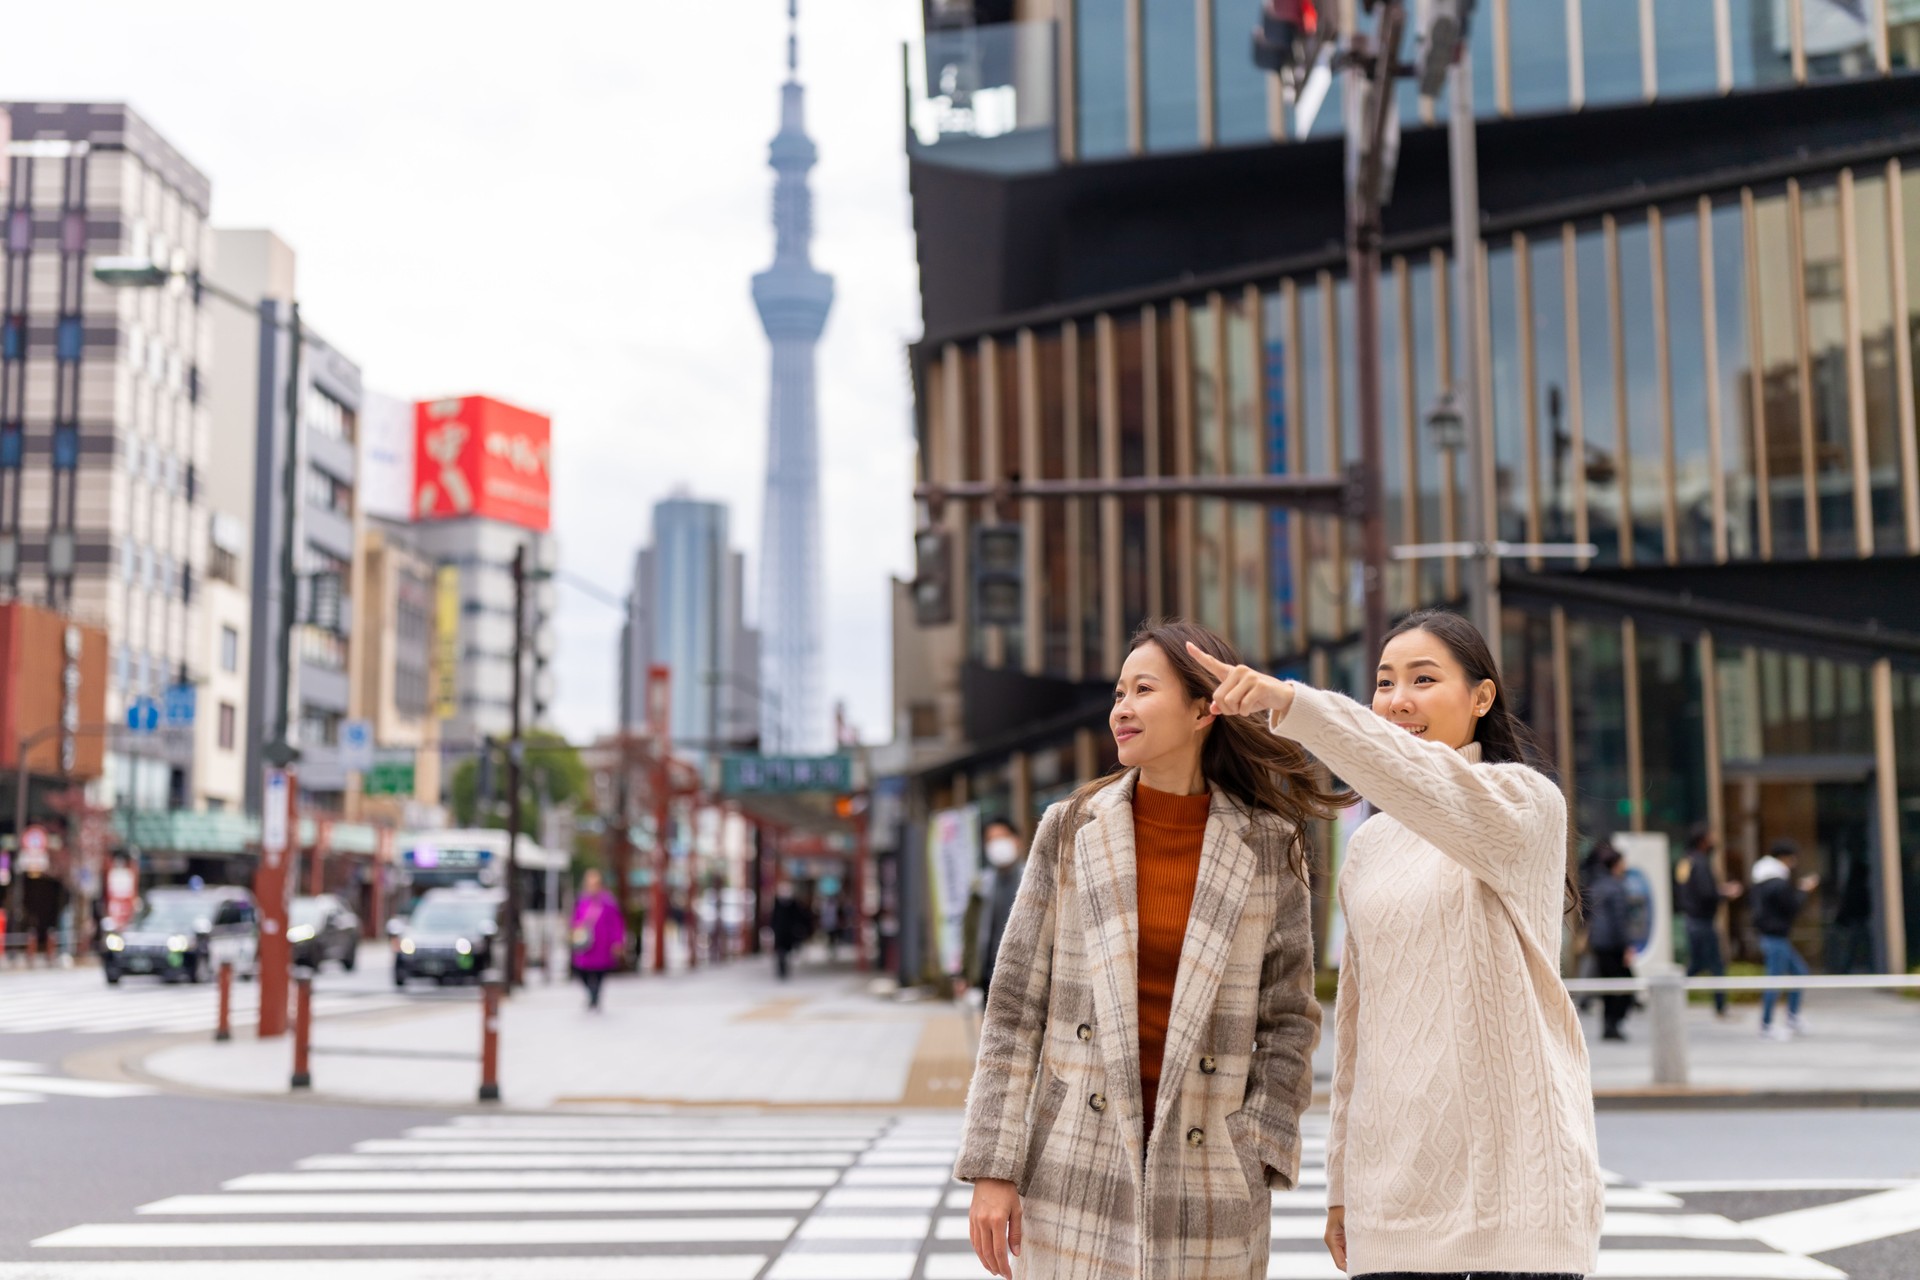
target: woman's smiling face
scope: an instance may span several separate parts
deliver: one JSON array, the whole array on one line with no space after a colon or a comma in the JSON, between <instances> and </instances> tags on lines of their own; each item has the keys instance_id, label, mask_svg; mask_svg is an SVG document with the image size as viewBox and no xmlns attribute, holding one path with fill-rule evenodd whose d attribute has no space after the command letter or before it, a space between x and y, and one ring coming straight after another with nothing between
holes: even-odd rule
<instances>
[{"instance_id":1,"label":"woman's smiling face","mask_svg":"<svg viewBox=\"0 0 1920 1280\"><path fill-rule=\"evenodd\" d=\"M1156 643L1144 643L1129 654L1115 688L1110 724L1122 766L1132 768L1179 750L1190 749L1211 724L1213 718L1206 710L1206 699L1190 697L1169 659Z\"/></svg>"},{"instance_id":2,"label":"woman's smiling face","mask_svg":"<svg viewBox=\"0 0 1920 1280\"><path fill-rule=\"evenodd\" d=\"M1493 703L1496 689L1491 679L1472 684L1464 669L1443 640L1423 630L1413 630L1392 639L1382 651L1372 703L1374 712L1417 736L1458 748L1473 740L1477 721Z\"/></svg>"}]
</instances>

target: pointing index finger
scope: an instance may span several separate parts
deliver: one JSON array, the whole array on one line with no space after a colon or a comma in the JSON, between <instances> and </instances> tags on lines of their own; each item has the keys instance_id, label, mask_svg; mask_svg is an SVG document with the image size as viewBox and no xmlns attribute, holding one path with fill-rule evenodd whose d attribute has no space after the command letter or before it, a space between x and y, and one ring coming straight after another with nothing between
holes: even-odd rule
<instances>
[{"instance_id":1,"label":"pointing index finger","mask_svg":"<svg viewBox=\"0 0 1920 1280\"><path fill-rule=\"evenodd\" d=\"M1224 677L1230 674L1234 668L1230 665L1222 662L1190 641L1185 644L1189 652L1215 677Z\"/></svg>"}]
</instances>

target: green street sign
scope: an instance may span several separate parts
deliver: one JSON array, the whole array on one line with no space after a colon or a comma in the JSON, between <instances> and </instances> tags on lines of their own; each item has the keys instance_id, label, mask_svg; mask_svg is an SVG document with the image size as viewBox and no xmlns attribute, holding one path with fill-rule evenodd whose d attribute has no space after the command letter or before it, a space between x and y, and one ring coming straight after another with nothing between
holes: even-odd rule
<instances>
[{"instance_id":1,"label":"green street sign","mask_svg":"<svg viewBox=\"0 0 1920 1280\"><path fill-rule=\"evenodd\" d=\"M723 756L721 793L729 795L819 792L840 793L852 791L852 756L845 754L818 756L771 756L737 754Z\"/></svg>"},{"instance_id":2,"label":"green street sign","mask_svg":"<svg viewBox=\"0 0 1920 1280\"><path fill-rule=\"evenodd\" d=\"M377 761L363 775L363 795L410 796L415 793L415 767L412 761Z\"/></svg>"}]
</instances>

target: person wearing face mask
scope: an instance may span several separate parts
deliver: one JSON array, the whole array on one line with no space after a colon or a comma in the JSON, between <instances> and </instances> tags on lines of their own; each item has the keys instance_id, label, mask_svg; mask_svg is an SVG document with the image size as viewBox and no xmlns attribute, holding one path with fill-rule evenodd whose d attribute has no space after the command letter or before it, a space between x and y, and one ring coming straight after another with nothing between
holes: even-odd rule
<instances>
[{"instance_id":1,"label":"person wearing face mask","mask_svg":"<svg viewBox=\"0 0 1920 1280\"><path fill-rule=\"evenodd\" d=\"M1484 636L1463 617L1438 609L1411 615L1390 631L1377 660L1371 705L1202 656L1217 684L1211 706L1222 714L1259 716L1270 732L1304 746L1376 808L1351 838L1336 889L1347 925L1335 1012L1336 1060L1326 1154L1329 1214L1324 1237L1336 1267L1371 1280L1577 1280L1596 1270L1604 1209L1586 1040L1558 967L1564 915L1569 911L1567 809L1561 787L1534 765L1524 725L1512 709Z\"/></svg>"},{"instance_id":2,"label":"person wearing face mask","mask_svg":"<svg viewBox=\"0 0 1920 1280\"><path fill-rule=\"evenodd\" d=\"M1300 1117L1312 1097L1312 1053L1319 1031L1308 879L1311 833L1349 801L1299 747L1247 718L1222 716L1208 705L1215 682L1194 653L1237 664L1229 642L1194 623L1161 619L1137 630L1114 687L1109 720L1120 771L1091 780L1047 810L1034 837L995 961L954 1175L973 1184L968 1234L986 1271L1021 1280L1263 1280L1268 1275L1272 1188L1294 1189L1300 1173Z\"/></svg>"},{"instance_id":3,"label":"person wearing face mask","mask_svg":"<svg viewBox=\"0 0 1920 1280\"><path fill-rule=\"evenodd\" d=\"M963 922L963 957L961 990L970 984L980 990L983 1006L991 986L995 960L1021 882L1023 866L1019 833L1008 818L989 819L983 830L986 865L976 877Z\"/></svg>"}]
</instances>

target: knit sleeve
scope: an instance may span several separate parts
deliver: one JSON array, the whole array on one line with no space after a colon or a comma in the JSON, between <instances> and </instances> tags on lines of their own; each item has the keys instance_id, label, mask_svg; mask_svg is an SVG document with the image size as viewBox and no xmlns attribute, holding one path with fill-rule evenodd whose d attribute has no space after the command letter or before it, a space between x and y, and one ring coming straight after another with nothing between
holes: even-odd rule
<instances>
[{"instance_id":1,"label":"knit sleeve","mask_svg":"<svg viewBox=\"0 0 1920 1280\"><path fill-rule=\"evenodd\" d=\"M1359 980L1359 946L1350 927L1344 941L1335 1002L1335 1063L1330 1102L1330 1125L1325 1157L1329 1209L1346 1205L1344 1180L1348 1113L1353 1089L1360 1007Z\"/></svg>"},{"instance_id":2,"label":"knit sleeve","mask_svg":"<svg viewBox=\"0 0 1920 1280\"><path fill-rule=\"evenodd\" d=\"M1559 862L1545 868L1540 855L1554 829L1564 829L1565 800L1558 788L1540 772L1524 764L1475 765L1451 746L1420 740L1350 698L1295 682L1293 704L1285 716L1269 715L1269 730L1302 744L1366 799L1498 891L1531 900L1546 869L1558 876Z\"/></svg>"},{"instance_id":3,"label":"knit sleeve","mask_svg":"<svg viewBox=\"0 0 1920 1280\"><path fill-rule=\"evenodd\" d=\"M1048 809L1034 838L1028 862L1005 929L982 1022L978 1055L967 1097L961 1145L953 1176L969 1183L978 1179L1018 1180L1025 1159L1027 1102L1038 1067L1049 1002L1056 916L1055 892L1059 857L1061 804Z\"/></svg>"}]
</instances>

